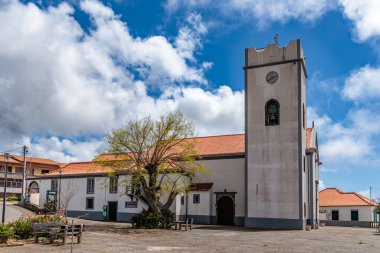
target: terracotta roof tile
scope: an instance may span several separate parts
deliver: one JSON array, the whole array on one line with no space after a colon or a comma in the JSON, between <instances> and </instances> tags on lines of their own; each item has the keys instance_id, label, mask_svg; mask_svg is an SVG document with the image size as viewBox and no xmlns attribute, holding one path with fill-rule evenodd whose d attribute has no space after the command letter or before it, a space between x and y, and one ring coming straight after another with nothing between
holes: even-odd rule
<instances>
[{"instance_id":1,"label":"terracotta roof tile","mask_svg":"<svg viewBox=\"0 0 380 253\"><path fill-rule=\"evenodd\" d=\"M245 151L245 134L231 134L229 135L211 136L191 138L189 140L195 140L195 148L198 154L203 157L210 156L237 155L244 155ZM79 163L60 164L61 168L64 172L61 174L77 174L100 173L107 172L107 170L99 165L91 162L83 162ZM101 154L98 158L102 160L106 160L117 159L115 154ZM310 142L312 129L308 128L306 134L307 132L307 141L310 147ZM49 175L55 175L60 174L58 170L48 174Z\"/></svg>"},{"instance_id":2,"label":"terracotta roof tile","mask_svg":"<svg viewBox=\"0 0 380 253\"><path fill-rule=\"evenodd\" d=\"M34 163L50 165L54 165L58 166L59 165L58 163L54 161L49 159L26 156L26 160L28 163L30 162ZM23 156L21 156L11 155L9 158L9 163L23 164ZM5 162L5 158L4 155L0 155L0 163L1 163Z\"/></svg>"},{"instance_id":3,"label":"terracotta roof tile","mask_svg":"<svg viewBox=\"0 0 380 253\"><path fill-rule=\"evenodd\" d=\"M230 134L232 135L210 136L193 138L196 142L195 148L197 152L200 156L218 155L237 154L244 154L245 150L245 134Z\"/></svg>"},{"instance_id":4,"label":"terracotta roof tile","mask_svg":"<svg viewBox=\"0 0 380 253\"><path fill-rule=\"evenodd\" d=\"M98 164L91 162L72 162L74 163L69 163L61 167L61 174L64 175L85 174L91 174L106 173L110 171L107 168L103 167ZM42 176L60 175L60 170L58 169Z\"/></svg>"},{"instance_id":5,"label":"terracotta roof tile","mask_svg":"<svg viewBox=\"0 0 380 253\"><path fill-rule=\"evenodd\" d=\"M334 188L328 188L323 190L319 193L320 201L320 206L322 207L337 206L374 206L378 204L359 194L352 192L344 192L338 189Z\"/></svg>"}]
</instances>

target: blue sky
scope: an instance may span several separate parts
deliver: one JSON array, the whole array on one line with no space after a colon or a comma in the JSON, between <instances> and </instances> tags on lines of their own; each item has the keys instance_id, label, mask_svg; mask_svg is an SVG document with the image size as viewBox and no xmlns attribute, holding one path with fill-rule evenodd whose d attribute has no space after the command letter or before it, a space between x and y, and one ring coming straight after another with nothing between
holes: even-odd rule
<instances>
[{"instance_id":1,"label":"blue sky","mask_svg":"<svg viewBox=\"0 0 380 253\"><path fill-rule=\"evenodd\" d=\"M4 150L23 144L30 146L31 155L46 157L62 162L89 160L105 148L102 138L108 130L120 126L127 120L150 115L155 118L164 113L180 110L196 124L199 136L243 132L244 93L243 82L244 47L263 47L272 42L274 35L278 32L280 46L286 46L289 40L301 38L307 60L308 80L308 122L315 121L318 133L322 165L321 177L325 187L337 187L345 191L356 191L368 196L371 185L375 197L380 195L379 175L380 171L379 145L380 73L379 61L380 15L380 2L376 0L310 0L306 1L288 0L238 0L214 1L209 0L119 1L19 1L0 0L0 96L2 103L0 110L0 149Z\"/></svg>"}]
</instances>

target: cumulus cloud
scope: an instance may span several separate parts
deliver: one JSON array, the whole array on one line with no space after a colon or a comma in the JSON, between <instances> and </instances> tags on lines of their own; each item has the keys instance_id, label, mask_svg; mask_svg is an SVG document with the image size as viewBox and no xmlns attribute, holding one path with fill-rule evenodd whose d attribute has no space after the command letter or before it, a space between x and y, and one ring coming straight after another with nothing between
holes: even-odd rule
<instances>
[{"instance_id":1,"label":"cumulus cloud","mask_svg":"<svg viewBox=\"0 0 380 253\"><path fill-rule=\"evenodd\" d=\"M29 147L28 155L34 157L38 157L49 158L55 161L62 162L70 162L85 161L89 161L95 158L95 156L105 151L106 147L102 140L92 139L85 141L77 141L63 138L63 139L54 136L52 137L39 137L32 140L30 137L23 137L23 143Z\"/></svg>"},{"instance_id":2,"label":"cumulus cloud","mask_svg":"<svg viewBox=\"0 0 380 253\"><path fill-rule=\"evenodd\" d=\"M201 8L214 9L224 16L233 19L240 19L238 21L255 19L257 24L262 27L266 25L269 22L275 22L273 21L284 22L294 19L305 21L312 21L318 19L326 12L335 6L334 2L327 0L305 0L307 1L289 0L285 1L281 0L234 0L220 1L204 0L198 1L172 0L168 0L165 5L165 7L168 13L172 13L182 8Z\"/></svg>"},{"instance_id":3,"label":"cumulus cloud","mask_svg":"<svg viewBox=\"0 0 380 253\"><path fill-rule=\"evenodd\" d=\"M360 41L365 41L374 37L380 35L380 17L379 13L380 9L380 2L377 0L338 0L343 9L344 15L349 19L353 21L354 25L354 30L357 37Z\"/></svg>"},{"instance_id":4,"label":"cumulus cloud","mask_svg":"<svg viewBox=\"0 0 380 253\"><path fill-rule=\"evenodd\" d=\"M316 108L309 107L307 111L308 118L315 121L315 126L318 132L320 157L323 163L321 168L321 172L334 172L351 167L352 165L371 166L379 162L378 156L373 155L379 146L377 141L380 137L380 126L372 122L380 122L380 116L373 114L369 108L360 108L352 109L341 122L334 122L329 116L320 114Z\"/></svg>"},{"instance_id":5,"label":"cumulus cloud","mask_svg":"<svg viewBox=\"0 0 380 253\"><path fill-rule=\"evenodd\" d=\"M215 90L200 89L207 83L204 72L213 65L208 62L198 62L194 54L202 48L202 37L208 31L198 14L190 14L185 22L179 27L178 36L171 39L158 35L141 38L132 36L127 25L109 8L97 1L87 0L80 3L80 9L88 15L92 25L87 33L74 17L74 10L67 2L54 7L41 9L32 3L24 4L17 1L5 2L0 8L0 72L0 95L1 99L0 116L0 146L2 150L13 147L18 143L28 143L34 155L53 158L59 161L91 160L93 154L101 148L100 141L96 139L82 140L84 136L101 135L113 127L118 127L127 120L150 115L156 117L169 111L182 110L189 119L194 120L200 134L209 134L239 132L243 130L243 92L233 92L230 88L223 86ZM154 97L150 96L150 88L163 92ZM226 125L233 118L235 123Z\"/></svg>"},{"instance_id":6,"label":"cumulus cloud","mask_svg":"<svg viewBox=\"0 0 380 253\"><path fill-rule=\"evenodd\" d=\"M354 101L367 101L370 99L375 99L380 97L380 83L377 81L380 80L380 68L377 68L367 65L357 70L353 71L350 75L345 81L345 85L343 89L343 95L344 97Z\"/></svg>"}]
</instances>

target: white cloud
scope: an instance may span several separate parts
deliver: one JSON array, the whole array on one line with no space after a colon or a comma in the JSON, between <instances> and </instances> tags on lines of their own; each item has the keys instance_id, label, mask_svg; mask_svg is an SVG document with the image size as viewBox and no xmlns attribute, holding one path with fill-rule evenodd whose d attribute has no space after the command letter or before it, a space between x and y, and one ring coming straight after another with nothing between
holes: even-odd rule
<instances>
[{"instance_id":1,"label":"white cloud","mask_svg":"<svg viewBox=\"0 0 380 253\"><path fill-rule=\"evenodd\" d=\"M319 190L322 190L326 188L326 187L323 180L319 180Z\"/></svg>"},{"instance_id":2,"label":"white cloud","mask_svg":"<svg viewBox=\"0 0 380 253\"><path fill-rule=\"evenodd\" d=\"M371 123L380 121L380 116L373 116L367 109L355 109L349 112L347 116L344 120L344 124L335 122L328 116L319 114L316 108L308 108L307 112L308 120L315 120L315 126L318 132L320 156L324 164L322 168L327 167L324 171L331 171L344 168L352 164L356 164L360 163L363 167L366 164L377 161L377 157L373 157L373 152L376 146L376 139L380 130L380 126Z\"/></svg>"},{"instance_id":3,"label":"white cloud","mask_svg":"<svg viewBox=\"0 0 380 253\"><path fill-rule=\"evenodd\" d=\"M351 100L356 101L367 101L370 99L375 99L380 97L380 82L377 80L380 80L380 68L375 68L367 65L355 71L350 74L350 75L345 81L345 85L343 89L343 96Z\"/></svg>"},{"instance_id":4,"label":"white cloud","mask_svg":"<svg viewBox=\"0 0 380 253\"><path fill-rule=\"evenodd\" d=\"M66 162L89 161L94 159L96 155L101 153L105 151L106 147L103 141L94 139L86 141L75 141L67 139L60 139L54 136L47 138L38 138L32 141L29 137L23 137L23 143L29 147L28 155L35 157L49 158L55 161L62 162Z\"/></svg>"},{"instance_id":5,"label":"white cloud","mask_svg":"<svg viewBox=\"0 0 380 253\"><path fill-rule=\"evenodd\" d=\"M221 1L203 0L199 1L177 0L168 0L165 5L165 7L168 13L172 13L181 8L195 8L214 9L224 16L234 19L238 19L239 22L248 20L255 19L257 24L261 27L265 26L269 22L277 21L281 22L285 22L289 20L295 19L303 21L314 21L320 17L329 10L335 7L335 2L327 0L307 0L303 1L293 0L231 0Z\"/></svg>"},{"instance_id":6,"label":"white cloud","mask_svg":"<svg viewBox=\"0 0 380 253\"><path fill-rule=\"evenodd\" d=\"M80 141L83 137L102 134L113 127L118 127L127 120L150 115L156 117L169 111L182 110L189 119L194 120L200 135L239 132L243 130L243 116L244 96L242 92L235 92L223 86L216 90L204 90L196 87L207 83L203 73L213 64L206 62L197 62L196 52L202 48L202 36L208 31L198 14L190 14L186 22L180 26L177 38L171 39L157 35L144 38L134 37L129 33L129 27L118 18L110 8L96 1L82 1L80 6L89 16L94 25L87 34L73 16L74 9L65 3L42 10L32 3L23 4L14 0L3 4L0 8L0 76L0 95L1 99L0 116L0 151L20 144L28 143L34 155L52 158L61 161L89 160L101 146L99 140ZM164 86L167 90L157 97L149 97L149 89L161 90Z\"/></svg>"},{"instance_id":7,"label":"white cloud","mask_svg":"<svg viewBox=\"0 0 380 253\"><path fill-rule=\"evenodd\" d=\"M379 16L380 8L380 1L376 0L337 0L343 8L344 15L349 19L353 21L355 29L355 33L357 37L360 41L365 41L374 37L380 35L380 14Z\"/></svg>"}]
</instances>

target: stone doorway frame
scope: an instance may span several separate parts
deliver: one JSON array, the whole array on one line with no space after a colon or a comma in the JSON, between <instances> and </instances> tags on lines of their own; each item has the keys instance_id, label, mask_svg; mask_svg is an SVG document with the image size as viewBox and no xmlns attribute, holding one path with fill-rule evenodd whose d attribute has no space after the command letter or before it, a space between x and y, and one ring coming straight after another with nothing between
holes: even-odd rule
<instances>
[{"instance_id":1,"label":"stone doorway frame","mask_svg":"<svg viewBox=\"0 0 380 253\"><path fill-rule=\"evenodd\" d=\"M225 188L224 192L214 192L214 193L216 196L215 209L216 207L216 221L218 221L218 201L223 197L227 197L232 199L233 203L233 225L235 225L235 219L234 221L235 216L236 206L235 196L237 192L228 192Z\"/></svg>"}]
</instances>

